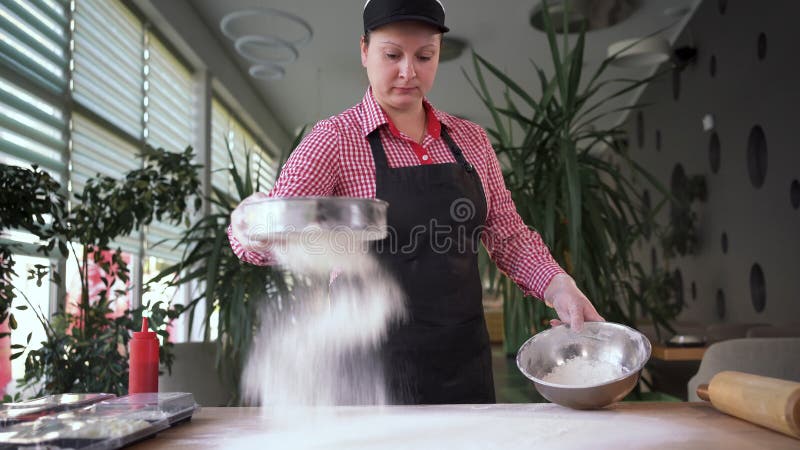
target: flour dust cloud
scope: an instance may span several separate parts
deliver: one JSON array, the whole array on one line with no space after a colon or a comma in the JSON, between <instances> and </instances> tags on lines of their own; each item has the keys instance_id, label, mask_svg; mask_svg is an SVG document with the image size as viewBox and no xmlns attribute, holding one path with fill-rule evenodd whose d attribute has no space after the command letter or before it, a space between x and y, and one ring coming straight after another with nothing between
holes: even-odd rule
<instances>
[{"instance_id":1,"label":"flour dust cloud","mask_svg":"<svg viewBox=\"0 0 800 450\"><path fill-rule=\"evenodd\" d=\"M304 280L293 291L294 299L270 301L262 312L260 330L252 347L243 379L243 391L246 403L275 407L349 405L383 405L389 402L379 350L389 328L392 324L405 318L403 294L396 283L367 250L366 241L342 246L348 240L334 234L316 233L317 239L289 238L274 246L272 251L280 265L291 271L296 278Z\"/></svg>"}]
</instances>

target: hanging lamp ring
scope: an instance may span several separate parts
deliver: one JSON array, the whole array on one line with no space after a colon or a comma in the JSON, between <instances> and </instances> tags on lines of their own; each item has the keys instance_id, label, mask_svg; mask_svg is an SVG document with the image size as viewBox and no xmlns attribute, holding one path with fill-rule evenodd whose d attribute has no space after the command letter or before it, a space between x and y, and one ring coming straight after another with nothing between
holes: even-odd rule
<instances>
[{"instance_id":1,"label":"hanging lamp ring","mask_svg":"<svg viewBox=\"0 0 800 450\"><path fill-rule=\"evenodd\" d=\"M231 24L239 20L250 17L264 16L271 17L278 17L287 20L303 29L303 34L301 38L292 40L285 40L296 48L300 48L310 43L313 37L313 30L309 23L297 16L274 8L255 8L232 12L223 17L220 23L220 27L223 34L233 42L243 36L231 29Z\"/></svg>"},{"instance_id":2,"label":"hanging lamp ring","mask_svg":"<svg viewBox=\"0 0 800 450\"><path fill-rule=\"evenodd\" d=\"M285 74L285 70L281 65L274 63L267 62L260 64L249 67L249 74L254 78L269 81L275 81L284 78Z\"/></svg>"},{"instance_id":3,"label":"hanging lamp ring","mask_svg":"<svg viewBox=\"0 0 800 450\"><path fill-rule=\"evenodd\" d=\"M237 52L246 59L254 63L260 64L264 63L283 64L287 64L295 61L298 57L298 51L291 43L275 36L269 35L246 35L236 39L234 46ZM275 58L260 56L252 50L259 47L270 49L279 49L283 50L284 55Z\"/></svg>"}]
</instances>

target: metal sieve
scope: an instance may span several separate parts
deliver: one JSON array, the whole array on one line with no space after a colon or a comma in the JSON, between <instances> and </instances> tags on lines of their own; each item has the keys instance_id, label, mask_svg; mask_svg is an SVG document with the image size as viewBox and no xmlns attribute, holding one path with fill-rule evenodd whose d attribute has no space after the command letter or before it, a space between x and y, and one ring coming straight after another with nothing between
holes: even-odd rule
<instances>
[{"instance_id":1,"label":"metal sieve","mask_svg":"<svg viewBox=\"0 0 800 450\"><path fill-rule=\"evenodd\" d=\"M288 238L306 233L327 233L347 235L361 241L384 239L387 235L386 215L388 207L388 202L375 199L344 197L287 197L283 198L269 198L248 204L244 210L247 222L251 228L251 237L261 240Z\"/></svg>"}]
</instances>

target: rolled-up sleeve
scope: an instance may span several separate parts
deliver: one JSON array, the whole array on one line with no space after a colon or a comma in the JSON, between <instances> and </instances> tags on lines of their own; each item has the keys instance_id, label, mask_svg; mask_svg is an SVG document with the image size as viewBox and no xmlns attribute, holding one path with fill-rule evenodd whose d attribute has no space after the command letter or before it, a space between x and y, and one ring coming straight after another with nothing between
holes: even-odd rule
<instances>
[{"instance_id":1,"label":"rolled-up sleeve","mask_svg":"<svg viewBox=\"0 0 800 450\"><path fill-rule=\"evenodd\" d=\"M543 299L545 290L553 277L565 272L554 259L538 232L526 226L519 215L513 202L510 191L506 188L498 159L485 132L481 129L482 140L485 151L486 171L484 186L488 210L485 226L487 231L482 235L482 241L492 259L501 271L511 278L526 294Z\"/></svg>"},{"instance_id":2,"label":"rolled-up sleeve","mask_svg":"<svg viewBox=\"0 0 800 450\"><path fill-rule=\"evenodd\" d=\"M334 125L329 121L325 120L318 123L291 154L281 171L280 175L275 184L268 194L269 197L323 196L329 196L333 195L339 175L338 134ZM230 245L235 255L245 262L257 265L270 265L276 262L267 248L262 252L250 251L244 248L238 240L232 235L232 226L229 225L227 231Z\"/></svg>"}]
</instances>

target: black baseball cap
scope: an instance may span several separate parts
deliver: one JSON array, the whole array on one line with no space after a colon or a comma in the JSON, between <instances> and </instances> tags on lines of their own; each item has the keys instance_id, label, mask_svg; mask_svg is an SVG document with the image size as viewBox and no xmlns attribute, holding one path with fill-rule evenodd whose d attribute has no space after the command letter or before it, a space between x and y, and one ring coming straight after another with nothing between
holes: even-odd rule
<instances>
[{"instance_id":1,"label":"black baseball cap","mask_svg":"<svg viewBox=\"0 0 800 450\"><path fill-rule=\"evenodd\" d=\"M449 28L444 25L445 13L442 3L438 0L367 0L364 7L363 14L364 29L365 33L387 24L400 21L420 21L431 25L437 28L442 32L448 32Z\"/></svg>"}]
</instances>

